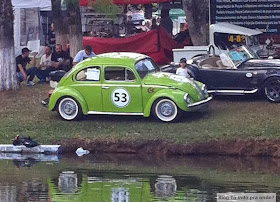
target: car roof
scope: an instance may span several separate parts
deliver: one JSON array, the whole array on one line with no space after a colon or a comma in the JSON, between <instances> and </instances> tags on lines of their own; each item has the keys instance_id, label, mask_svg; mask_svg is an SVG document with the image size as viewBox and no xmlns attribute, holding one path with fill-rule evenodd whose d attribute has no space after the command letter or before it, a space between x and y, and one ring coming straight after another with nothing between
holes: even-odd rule
<instances>
[{"instance_id":1,"label":"car roof","mask_svg":"<svg viewBox=\"0 0 280 202\"><path fill-rule=\"evenodd\" d=\"M94 56L96 57L89 58L85 60L78 64L79 66L82 65L82 66L87 65L93 64L94 65L118 65L133 65L134 67L135 62L148 57L149 56L144 55L144 54L128 52L113 52L109 53L105 53Z\"/></svg>"},{"instance_id":2,"label":"car roof","mask_svg":"<svg viewBox=\"0 0 280 202\"><path fill-rule=\"evenodd\" d=\"M244 27L243 27L236 25L224 22L220 22L220 23L210 25L210 32L212 33L217 32L224 33L237 34L249 36L262 34L262 32L258 30L251 29Z\"/></svg>"}]
</instances>

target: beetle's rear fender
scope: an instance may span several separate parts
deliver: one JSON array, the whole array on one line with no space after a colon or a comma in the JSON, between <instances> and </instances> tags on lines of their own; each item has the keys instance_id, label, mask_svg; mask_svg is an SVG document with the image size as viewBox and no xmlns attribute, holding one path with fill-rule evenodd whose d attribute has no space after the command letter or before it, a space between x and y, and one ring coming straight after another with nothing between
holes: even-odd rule
<instances>
[{"instance_id":1,"label":"beetle's rear fender","mask_svg":"<svg viewBox=\"0 0 280 202\"><path fill-rule=\"evenodd\" d=\"M61 87L56 89L51 96L50 99L48 107L48 110L51 111L55 110L56 105L57 105L60 98L67 97L71 97L78 101L82 109L84 115L87 115L88 111L88 107L86 102L83 96L76 90L68 86L69 87Z\"/></svg>"},{"instance_id":2,"label":"beetle's rear fender","mask_svg":"<svg viewBox=\"0 0 280 202\"><path fill-rule=\"evenodd\" d=\"M163 89L154 94L148 101L145 106L144 111L144 117L149 117L151 112L153 103L158 99L163 98L168 98L174 101L179 108L184 111L187 111L187 105L184 99L184 96L186 93L180 90L176 89L177 90L169 89Z\"/></svg>"}]
</instances>

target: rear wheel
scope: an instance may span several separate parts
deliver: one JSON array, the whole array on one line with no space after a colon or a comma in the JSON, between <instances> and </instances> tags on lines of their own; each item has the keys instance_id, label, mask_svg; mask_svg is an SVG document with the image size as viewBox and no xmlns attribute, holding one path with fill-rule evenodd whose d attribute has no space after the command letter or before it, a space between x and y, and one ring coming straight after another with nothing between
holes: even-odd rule
<instances>
[{"instance_id":1,"label":"rear wheel","mask_svg":"<svg viewBox=\"0 0 280 202\"><path fill-rule=\"evenodd\" d=\"M280 102L280 78L271 78L267 80L264 85L264 93L267 99L268 99L272 102L278 102L276 103Z\"/></svg>"},{"instance_id":2,"label":"rear wheel","mask_svg":"<svg viewBox=\"0 0 280 202\"><path fill-rule=\"evenodd\" d=\"M181 109L177 107L177 105L171 100L167 98L163 98L156 101L153 105L153 113L156 118L164 122L172 122L178 120L181 114Z\"/></svg>"},{"instance_id":3,"label":"rear wheel","mask_svg":"<svg viewBox=\"0 0 280 202\"><path fill-rule=\"evenodd\" d=\"M74 99L70 97L68 97L61 99L59 102L58 108L58 112L62 119L69 121L72 120L76 120L80 119L82 115L82 111L80 106L78 102Z\"/></svg>"}]
</instances>

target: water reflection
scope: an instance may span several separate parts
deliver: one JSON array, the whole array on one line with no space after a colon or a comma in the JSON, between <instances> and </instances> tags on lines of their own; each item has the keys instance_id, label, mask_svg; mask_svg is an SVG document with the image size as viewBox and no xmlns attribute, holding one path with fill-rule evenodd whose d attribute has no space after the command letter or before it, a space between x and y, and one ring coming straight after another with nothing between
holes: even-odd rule
<instances>
[{"instance_id":1,"label":"water reflection","mask_svg":"<svg viewBox=\"0 0 280 202\"><path fill-rule=\"evenodd\" d=\"M252 158L212 157L161 158L124 155L100 155L95 154L79 158L75 156L64 156L58 161L52 161L38 162L36 159L35 164L28 163L29 167L16 165L14 160L0 160L0 201L94 201L131 202L162 201L215 201L216 193L235 192L252 192L257 193L266 192L270 192L279 194L280 182L280 160L263 158L258 159ZM30 159L21 158L15 161L25 162Z\"/></svg>"},{"instance_id":2,"label":"water reflection","mask_svg":"<svg viewBox=\"0 0 280 202\"><path fill-rule=\"evenodd\" d=\"M172 176L165 175L161 175L156 179L155 188L155 192L157 197L162 198L168 198L174 195L176 195L175 194L177 190L177 186L176 181Z\"/></svg>"},{"instance_id":3,"label":"water reflection","mask_svg":"<svg viewBox=\"0 0 280 202\"><path fill-rule=\"evenodd\" d=\"M63 172L59 174L58 188L60 192L65 193L75 193L77 191L78 187L78 183L77 174L74 173L74 171L63 171Z\"/></svg>"}]
</instances>

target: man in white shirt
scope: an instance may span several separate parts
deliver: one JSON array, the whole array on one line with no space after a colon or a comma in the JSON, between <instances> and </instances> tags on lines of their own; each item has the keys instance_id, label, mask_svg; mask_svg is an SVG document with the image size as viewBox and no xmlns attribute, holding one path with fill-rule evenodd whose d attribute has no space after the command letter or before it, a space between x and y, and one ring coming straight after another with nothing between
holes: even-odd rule
<instances>
[{"instance_id":1,"label":"man in white shirt","mask_svg":"<svg viewBox=\"0 0 280 202\"><path fill-rule=\"evenodd\" d=\"M51 54L51 48L48 46L46 46L45 49L45 54L41 57L40 64L40 68L47 68L51 66L52 66L51 57L52 52Z\"/></svg>"},{"instance_id":2,"label":"man in white shirt","mask_svg":"<svg viewBox=\"0 0 280 202\"><path fill-rule=\"evenodd\" d=\"M51 65L53 64L51 60L52 52L51 53L51 48L50 46L46 46L45 49L45 53L41 58L40 63L41 75L43 75L43 77L44 78L40 79L40 83L44 83L46 81L46 77L48 77L50 72L55 70L55 68ZM42 68L45 68L43 71Z\"/></svg>"},{"instance_id":3,"label":"man in white shirt","mask_svg":"<svg viewBox=\"0 0 280 202\"><path fill-rule=\"evenodd\" d=\"M73 61L73 65L75 65L80 62L88 58L93 57L96 55L92 50L92 47L88 45L89 46L86 46L84 50L79 51L76 55Z\"/></svg>"},{"instance_id":4,"label":"man in white shirt","mask_svg":"<svg viewBox=\"0 0 280 202\"><path fill-rule=\"evenodd\" d=\"M181 58L180 60L179 67L176 71L177 76L178 75L181 75L187 78L190 78L190 76L188 72L186 61L186 58Z\"/></svg>"}]
</instances>

